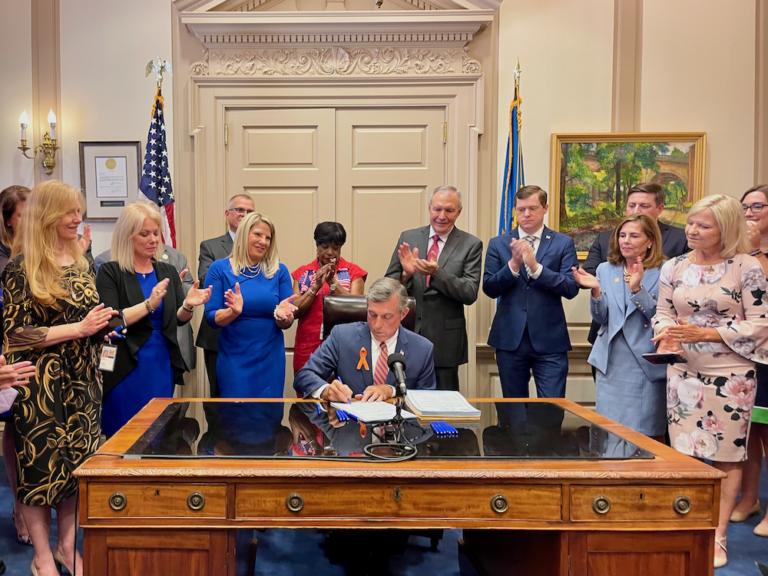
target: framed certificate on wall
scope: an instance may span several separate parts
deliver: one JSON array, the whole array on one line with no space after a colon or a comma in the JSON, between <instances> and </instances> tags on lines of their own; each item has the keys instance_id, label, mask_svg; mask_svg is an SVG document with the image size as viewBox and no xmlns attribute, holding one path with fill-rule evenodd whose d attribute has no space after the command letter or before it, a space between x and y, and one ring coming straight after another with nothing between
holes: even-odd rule
<instances>
[{"instance_id":1,"label":"framed certificate on wall","mask_svg":"<svg viewBox=\"0 0 768 576\"><path fill-rule=\"evenodd\" d=\"M141 141L133 142L79 142L81 183L82 191L86 199L86 206L83 219L87 221L116 221L125 206L139 198L140 166Z\"/></svg>"}]
</instances>

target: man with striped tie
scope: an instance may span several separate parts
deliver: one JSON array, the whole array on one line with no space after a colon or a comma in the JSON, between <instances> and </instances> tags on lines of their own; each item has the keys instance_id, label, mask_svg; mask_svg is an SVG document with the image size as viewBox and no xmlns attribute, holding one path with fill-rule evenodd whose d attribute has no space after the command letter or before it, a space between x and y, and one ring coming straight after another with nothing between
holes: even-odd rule
<instances>
[{"instance_id":1,"label":"man with striped tie","mask_svg":"<svg viewBox=\"0 0 768 576\"><path fill-rule=\"evenodd\" d=\"M488 342L495 350L504 397L528 397L528 383L532 371L539 398L564 397L568 364L567 353L571 347L561 298L573 299L580 290L573 277L572 268L579 266L573 239L545 227L544 222L548 207L546 192L537 186L525 186L518 191L515 198L518 226L509 233L493 238L488 245L483 282L483 291L490 297L499 299Z\"/></svg>"},{"instance_id":2,"label":"man with striped tie","mask_svg":"<svg viewBox=\"0 0 768 576\"><path fill-rule=\"evenodd\" d=\"M402 327L401 322L408 312L406 290L397 280L383 277L372 284L366 296L368 313L366 322L337 325L326 340L311 356L307 363L295 376L294 389L305 397L320 398L324 400L344 402L353 397L366 401L381 401L395 396L395 377L388 369L387 360L389 355L396 352L402 354L406 361L406 382L408 387L414 389L434 389L436 385L432 342ZM330 384L326 381L334 372L337 376Z\"/></svg>"}]
</instances>

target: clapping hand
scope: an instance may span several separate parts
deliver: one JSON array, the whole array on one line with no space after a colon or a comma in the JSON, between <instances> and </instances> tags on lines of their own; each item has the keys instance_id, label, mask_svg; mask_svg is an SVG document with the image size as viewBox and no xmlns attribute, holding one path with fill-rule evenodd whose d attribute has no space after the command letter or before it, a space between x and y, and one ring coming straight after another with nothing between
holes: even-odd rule
<instances>
[{"instance_id":1,"label":"clapping hand","mask_svg":"<svg viewBox=\"0 0 768 576\"><path fill-rule=\"evenodd\" d=\"M199 305L207 303L210 298L212 290L212 286L210 286L206 289L199 289L199 281L195 281L186 296L185 301L186 305L193 308Z\"/></svg>"},{"instance_id":2,"label":"clapping hand","mask_svg":"<svg viewBox=\"0 0 768 576\"><path fill-rule=\"evenodd\" d=\"M160 306L163 299L167 292L167 288L171 279L165 278L159 282L152 290L150 297L148 298L150 306L153 310L157 310Z\"/></svg>"},{"instance_id":3,"label":"clapping hand","mask_svg":"<svg viewBox=\"0 0 768 576\"><path fill-rule=\"evenodd\" d=\"M409 278L413 276L416 270L415 269L414 261L418 258L418 248L414 248L412 253L409 244L404 242L401 245L398 250L398 257L405 276Z\"/></svg>"},{"instance_id":4,"label":"clapping hand","mask_svg":"<svg viewBox=\"0 0 768 576\"><path fill-rule=\"evenodd\" d=\"M512 267L515 271L519 271L520 268L523 264L524 255L523 250L523 244L527 244L526 241L513 238L510 243L510 246L512 254L510 261L509 261Z\"/></svg>"},{"instance_id":5,"label":"clapping hand","mask_svg":"<svg viewBox=\"0 0 768 576\"><path fill-rule=\"evenodd\" d=\"M522 245L522 258L524 263L528 270L532 272L536 271L538 267L538 263L536 260L536 255L532 247L528 241L524 240L519 241Z\"/></svg>"},{"instance_id":6,"label":"clapping hand","mask_svg":"<svg viewBox=\"0 0 768 576\"><path fill-rule=\"evenodd\" d=\"M0 390L8 388L12 386L24 386L29 384L29 379L35 375L35 366L29 361L20 362L8 365L4 356L0 354Z\"/></svg>"},{"instance_id":7,"label":"clapping hand","mask_svg":"<svg viewBox=\"0 0 768 576\"><path fill-rule=\"evenodd\" d=\"M83 229L83 233L81 237L78 241L78 244L82 253L85 254L88 250L90 246L91 240L91 224L84 224Z\"/></svg>"},{"instance_id":8,"label":"clapping hand","mask_svg":"<svg viewBox=\"0 0 768 576\"><path fill-rule=\"evenodd\" d=\"M235 284L235 290L229 289L224 293L225 302L225 306L231 310L235 315L239 315L242 313L243 305L243 299L240 288L239 282Z\"/></svg>"},{"instance_id":9,"label":"clapping hand","mask_svg":"<svg viewBox=\"0 0 768 576\"><path fill-rule=\"evenodd\" d=\"M630 290L634 293L638 292L641 288L641 282L644 276L644 268L642 263L643 259L641 255L636 257L626 260L626 269L629 279L627 283Z\"/></svg>"},{"instance_id":10,"label":"clapping hand","mask_svg":"<svg viewBox=\"0 0 768 576\"><path fill-rule=\"evenodd\" d=\"M285 322L293 322L294 318L294 312L299 309L291 303L299 296L294 294L279 303L275 310L275 316L278 321Z\"/></svg>"},{"instance_id":11,"label":"clapping hand","mask_svg":"<svg viewBox=\"0 0 768 576\"><path fill-rule=\"evenodd\" d=\"M434 275L438 272L439 268L437 261L437 254L433 252L432 254L428 254L426 259L422 259L414 258L414 267L416 271L426 276Z\"/></svg>"},{"instance_id":12,"label":"clapping hand","mask_svg":"<svg viewBox=\"0 0 768 576\"><path fill-rule=\"evenodd\" d=\"M90 310L83 320L77 323L77 328L79 333L79 337L89 337L95 334L107 326L112 317L119 313L111 308L105 308L105 304L100 304Z\"/></svg>"},{"instance_id":13,"label":"clapping hand","mask_svg":"<svg viewBox=\"0 0 768 576\"><path fill-rule=\"evenodd\" d=\"M574 278L578 285L584 288L599 289L599 282L597 278L593 275L584 270L579 268L573 267L572 269Z\"/></svg>"}]
</instances>

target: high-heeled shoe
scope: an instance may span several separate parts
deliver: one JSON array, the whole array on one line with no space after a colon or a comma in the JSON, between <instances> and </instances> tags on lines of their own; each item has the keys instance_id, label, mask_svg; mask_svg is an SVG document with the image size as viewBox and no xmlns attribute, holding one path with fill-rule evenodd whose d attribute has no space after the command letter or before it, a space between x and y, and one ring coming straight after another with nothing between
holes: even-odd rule
<instances>
[{"instance_id":1,"label":"high-heeled shoe","mask_svg":"<svg viewBox=\"0 0 768 576\"><path fill-rule=\"evenodd\" d=\"M53 558L57 568L61 572L62 565L67 571L70 575L74 576L75 572L70 566L64 559L64 558L58 550L59 549L53 549Z\"/></svg>"},{"instance_id":2,"label":"high-heeled shoe","mask_svg":"<svg viewBox=\"0 0 768 576\"><path fill-rule=\"evenodd\" d=\"M32 576L38 576L38 574L33 560L31 564L31 572Z\"/></svg>"},{"instance_id":3,"label":"high-heeled shoe","mask_svg":"<svg viewBox=\"0 0 768 576\"><path fill-rule=\"evenodd\" d=\"M763 523L760 523L754 528L753 532L755 535L763 537L768 537L768 525L767 525Z\"/></svg>"},{"instance_id":4,"label":"high-heeled shoe","mask_svg":"<svg viewBox=\"0 0 768 576\"><path fill-rule=\"evenodd\" d=\"M721 568L727 564L727 557L719 557L715 556L714 561L714 568ZM727 554L726 541L725 537L721 539L715 539L715 544L721 548L723 552Z\"/></svg>"},{"instance_id":5,"label":"high-heeled shoe","mask_svg":"<svg viewBox=\"0 0 768 576\"><path fill-rule=\"evenodd\" d=\"M762 513L761 512L760 504L759 500L756 500L753 506L749 510L745 512L741 512L734 509L732 513L730 518L730 522L738 523L739 522L743 522L753 515Z\"/></svg>"}]
</instances>

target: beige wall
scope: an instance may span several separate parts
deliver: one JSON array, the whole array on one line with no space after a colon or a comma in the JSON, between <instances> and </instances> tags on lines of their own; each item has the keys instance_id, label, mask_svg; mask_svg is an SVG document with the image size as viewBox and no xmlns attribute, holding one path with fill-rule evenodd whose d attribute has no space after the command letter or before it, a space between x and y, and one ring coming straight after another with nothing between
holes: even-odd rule
<instances>
[{"instance_id":1,"label":"beige wall","mask_svg":"<svg viewBox=\"0 0 768 576\"><path fill-rule=\"evenodd\" d=\"M63 146L63 180L80 188L79 141L141 141L142 162L155 88L154 75L145 79L144 70L148 61L159 56L171 61L171 4L155 0L132 0L128 2L105 2L101 0L66 0L61 3L61 120L66 136ZM168 145L170 162L173 170L173 114L174 102L172 80L164 81L163 92L165 98ZM93 255L109 248L113 223L92 223Z\"/></svg>"},{"instance_id":2,"label":"beige wall","mask_svg":"<svg viewBox=\"0 0 768 576\"><path fill-rule=\"evenodd\" d=\"M642 89L640 117L641 131L706 131L708 144L705 194L723 193L738 196L754 184L755 76L755 2L746 0L737 1L713 0L644 0L643 10Z\"/></svg>"},{"instance_id":3,"label":"beige wall","mask_svg":"<svg viewBox=\"0 0 768 576\"><path fill-rule=\"evenodd\" d=\"M25 108L31 120L27 132L27 145L32 147L33 123L37 123L38 119L33 117L32 108L31 6L30 2L1 2L0 7L0 54L5 55L0 61L0 101L2 105L0 117L0 132L3 136L0 140L0 190L12 184L29 186L33 185L33 162L25 159L17 148L20 144L19 116ZM41 143L36 141L34 145Z\"/></svg>"}]
</instances>

